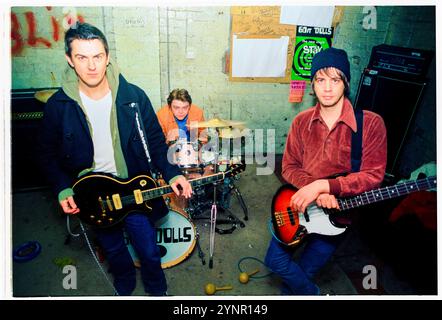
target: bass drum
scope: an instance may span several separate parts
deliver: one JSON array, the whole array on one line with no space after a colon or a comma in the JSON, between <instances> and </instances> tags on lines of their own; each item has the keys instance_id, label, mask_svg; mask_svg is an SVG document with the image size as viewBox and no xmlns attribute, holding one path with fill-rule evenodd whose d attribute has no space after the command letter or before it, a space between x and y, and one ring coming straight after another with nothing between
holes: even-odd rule
<instances>
[{"instance_id":1,"label":"bass drum","mask_svg":"<svg viewBox=\"0 0 442 320\"><path fill-rule=\"evenodd\" d=\"M181 212L173 210L169 210L169 213L163 218L157 221L155 225L156 226L157 244L160 248L161 260L161 265L163 269L169 268L178 264L187 258L194 250L196 243L196 230L194 225L187 216L187 215ZM125 235L127 247L136 267L140 267L139 259L136 253L130 243L129 238Z\"/></svg>"},{"instance_id":2,"label":"bass drum","mask_svg":"<svg viewBox=\"0 0 442 320\"><path fill-rule=\"evenodd\" d=\"M157 240L157 244L160 248L161 258L161 264L163 269L177 265L188 257L194 250L196 243L196 230L194 225L185 213L173 210L169 210L169 214L156 222Z\"/></svg>"}]
</instances>

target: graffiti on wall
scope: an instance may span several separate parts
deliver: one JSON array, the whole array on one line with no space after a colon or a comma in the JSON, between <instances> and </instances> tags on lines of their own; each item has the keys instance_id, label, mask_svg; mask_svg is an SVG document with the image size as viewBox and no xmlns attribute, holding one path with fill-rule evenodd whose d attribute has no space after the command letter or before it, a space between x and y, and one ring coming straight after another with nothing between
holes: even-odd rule
<instances>
[{"instance_id":1,"label":"graffiti on wall","mask_svg":"<svg viewBox=\"0 0 442 320\"><path fill-rule=\"evenodd\" d=\"M51 31L51 37L44 37L40 35L35 12L31 11L27 11L19 14L11 11L11 52L12 56L22 55L26 46L33 47L51 48L54 43L60 41L60 32L61 30L65 31L78 21L80 22L84 22L84 17L78 13L74 7L64 7L61 12L62 16L58 18L52 7L48 6L43 9L46 10L48 18L46 22L48 23ZM36 10L43 10L41 6L40 8L36 8ZM20 20L25 22L20 23Z\"/></svg>"}]
</instances>

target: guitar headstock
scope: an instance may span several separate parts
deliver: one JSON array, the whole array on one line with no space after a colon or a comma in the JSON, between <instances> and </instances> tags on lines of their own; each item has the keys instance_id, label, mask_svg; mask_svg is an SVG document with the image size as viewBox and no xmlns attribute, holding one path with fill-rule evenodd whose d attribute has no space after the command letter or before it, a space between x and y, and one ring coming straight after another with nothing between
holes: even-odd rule
<instances>
[{"instance_id":1,"label":"guitar headstock","mask_svg":"<svg viewBox=\"0 0 442 320\"><path fill-rule=\"evenodd\" d=\"M229 169L230 170L225 171L225 176L227 177L231 177L236 175L244 171L246 166L245 163L240 163L236 164L232 164Z\"/></svg>"}]
</instances>

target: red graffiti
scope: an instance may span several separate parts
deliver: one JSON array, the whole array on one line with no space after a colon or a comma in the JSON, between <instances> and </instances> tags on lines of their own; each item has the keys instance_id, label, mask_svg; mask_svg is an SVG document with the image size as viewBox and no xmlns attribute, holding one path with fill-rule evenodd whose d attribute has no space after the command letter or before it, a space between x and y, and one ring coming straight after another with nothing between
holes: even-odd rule
<instances>
[{"instance_id":1,"label":"red graffiti","mask_svg":"<svg viewBox=\"0 0 442 320\"><path fill-rule=\"evenodd\" d=\"M59 41L59 26L58 22L56 18L52 16L51 19L53 31L53 38L55 42Z\"/></svg>"},{"instance_id":2,"label":"red graffiti","mask_svg":"<svg viewBox=\"0 0 442 320\"><path fill-rule=\"evenodd\" d=\"M37 37L37 23L33 12L25 12L25 17L28 29L27 38L23 33L17 14L11 12L11 54L15 56L21 54L26 44L27 45L34 47L42 45L48 48L52 48L52 43L50 40L43 37ZM55 16L51 16L50 18L52 30L52 38L54 42L60 41L60 36L61 30L60 24ZM77 15L77 20L82 23L86 22L82 15ZM73 18L69 17L69 25L71 25L71 22L75 22ZM48 11L52 11L52 7L45 7Z\"/></svg>"},{"instance_id":3,"label":"red graffiti","mask_svg":"<svg viewBox=\"0 0 442 320\"><path fill-rule=\"evenodd\" d=\"M15 13L11 13L11 39L13 43L12 45L11 43L11 54L13 55L17 55L21 53L23 49L24 45L24 42L20 32L20 25L17 17Z\"/></svg>"},{"instance_id":4,"label":"red graffiti","mask_svg":"<svg viewBox=\"0 0 442 320\"><path fill-rule=\"evenodd\" d=\"M35 46L39 43L41 43L47 47L49 48L52 46L49 40L46 39L41 37L36 37L36 26L35 17L33 12L26 12L25 14L28 25L28 32L29 30L28 39L28 44L31 46Z\"/></svg>"}]
</instances>

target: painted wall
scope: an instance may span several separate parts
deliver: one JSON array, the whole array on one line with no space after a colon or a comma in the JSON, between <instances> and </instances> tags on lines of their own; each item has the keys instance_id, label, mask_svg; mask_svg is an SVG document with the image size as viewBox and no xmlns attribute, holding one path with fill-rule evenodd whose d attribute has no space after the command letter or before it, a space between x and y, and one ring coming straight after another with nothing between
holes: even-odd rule
<instances>
[{"instance_id":1,"label":"painted wall","mask_svg":"<svg viewBox=\"0 0 442 320\"><path fill-rule=\"evenodd\" d=\"M12 89L37 88L59 86L62 72L66 65L63 50L64 31L72 20L80 19L95 25L103 31L108 38L112 57L116 59L126 78L146 90L156 110L165 103L165 99L171 88L182 87L188 89L195 103L204 109L206 118L218 117L228 119L247 121L247 126L252 129L275 129L276 141L267 146L269 151L283 152L287 132L294 115L315 104L307 88L303 103L295 104L288 103L289 84L229 82L228 75L224 73L225 54L230 42L230 7L79 7L73 8L51 7L13 7L12 12L12 31L11 35L12 57ZM353 6L345 8L342 21L335 31L334 46L348 50L352 69L351 98L354 98L362 70L368 63L372 47L382 43L424 49L435 49L435 19L433 7L395 7L381 6L374 9ZM401 165L405 173L421 163L436 159L435 114L435 88L430 87L416 116L417 121L410 130L415 133L408 140L408 149L417 147L426 150L419 150L419 157L411 155L411 150L405 150ZM377 24L374 29L363 28L370 14ZM429 83L436 82L434 77Z\"/></svg>"}]
</instances>

